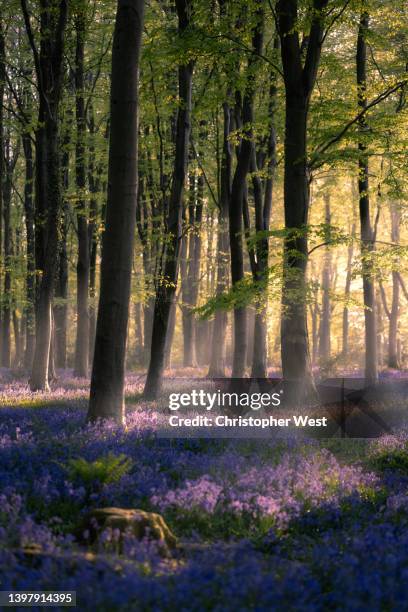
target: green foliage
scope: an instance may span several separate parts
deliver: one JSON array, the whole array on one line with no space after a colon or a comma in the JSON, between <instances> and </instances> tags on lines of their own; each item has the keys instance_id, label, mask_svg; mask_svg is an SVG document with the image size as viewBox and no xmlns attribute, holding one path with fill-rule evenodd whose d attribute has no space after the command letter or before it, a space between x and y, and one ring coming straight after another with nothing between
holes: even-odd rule
<instances>
[{"instance_id":1,"label":"green foliage","mask_svg":"<svg viewBox=\"0 0 408 612\"><path fill-rule=\"evenodd\" d=\"M188 511L184 509L178 509L165 512L164 516L171 529L177 534L182 534L187 537L199 534L201 538L207 541L223 540L249 538L256 540L260 539L265 536L274 525L276 520L271 516L259 516L255 517L249 512L237 513L219 510L213 513L208 513L198 509L193 509Z\"/></svg>"},{"instance_id":2,"label":"green foliage","mask_svg":"<svg viewBox=\"0 0 408 612\"><path fill-rule=\"evenodd\" d=\"M110 453L108 455L100 457L94 461L89 461L81 457L69 460L65 468L70 480L80 482L88 489L118 481L132 469L132 460L123 454L117 455Z\"/></svg>"},{"instance_id":3,"label":"green foliage","mask_svg":"<svg viewBox=\"0 0 408 612\"><path fill-rule=\"evenodd\" d=\"M373 469L377 470L381 472L390 471L398 472L404 475L408 475L408 443L401 447L389 450L387 449L382 449L373 455L369 460L369 466Z\"/></svg>"}]
</instances>

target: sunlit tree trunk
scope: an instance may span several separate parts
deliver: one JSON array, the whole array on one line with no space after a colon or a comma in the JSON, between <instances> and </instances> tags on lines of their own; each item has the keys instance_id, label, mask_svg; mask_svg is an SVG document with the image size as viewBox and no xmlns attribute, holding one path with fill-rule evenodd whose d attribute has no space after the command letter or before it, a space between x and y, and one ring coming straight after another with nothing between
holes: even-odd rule
<instances>
[{"instance_id":1,"label":"sunlit tree trunk","mask_svg":"<svg viewBox=\"0 0 408 612\"><path fill-rule=\"evenodd\" d=\"M399 368L400 366L398 355L398 337L399 303L399 293L400 287L397 270L392 270L392 298L389 322L388 353L388 367L393 368ZM399 233L400 215L398 207L395 203L391 203L391 242L395 244L399 244L400 232Z\"/></svg>"},{"instance_id":2,"label":"sunlit tree trunk","mask_svg":"<svg viewBox=\"0 0 408 612\"><path fill-rule=\"evenodd\" d=\"M331 346L331 297L330 299L332 266L330 244L325 246L325 251L323 257L322 284L322 301L320 325L319 344L319 359L322 365L326 364L330 358ZM325 192L325 241L330 243L330 228L331 220L330 195Z\"/></svg>"},{"instance_id":3,"label":"sunlit tree trunk","mask_svg":"<svg viewBox=\"0 0 408 612\"><path fill-rule=\"evenodd\" d=\"M347 251L346 277L344 293L345 297L345 303L342 316L342 353L343 359L347 357L349 345L349 307L348 302L351 292L352 270L352 265L354 253L354 240L356 228L355 218L353 216L353 221L350 233L350 240ZM352 210L355 210L354 205Z\"/></svg>"},{"instance_id":4,"label":"sunlit tree trunk","mask_svg":"<svg viewBox=\"0 0 408 612\"><path fill-rule=\"evenodd\" d=\"M221 165L220 206L218 216L217 247L217 262L216 295L219 296L225 291L228 285L228 226L229 204L231 192L232 152L229 138L231 129L231 110L229 105L226 101L223 105L223 117L224 121L223 136L223 147ZM225 365L226 336L228 316L225 310L217 309L214 319L212 328L211 351L210 364L208 374L209 377L225 377Z\"/></svg>"}]
</instances>

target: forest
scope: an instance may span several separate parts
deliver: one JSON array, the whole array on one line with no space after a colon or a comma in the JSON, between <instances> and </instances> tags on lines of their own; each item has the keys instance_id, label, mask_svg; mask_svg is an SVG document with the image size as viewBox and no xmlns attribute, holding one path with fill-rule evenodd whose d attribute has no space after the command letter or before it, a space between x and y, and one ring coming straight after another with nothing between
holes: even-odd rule
<instances>
[{"instance_id":1,"label":"forest","mask_svg":"<svg viewBox=\"0 0 408 612\"><path fill-rule=\"evenodd\" d=\"M408 5L397 0L0 0L0 605L24 605L25 599L4 599L6 592L76 592L76 599L34 599L30 605L76 606L81 610L387 610L407 610L408 428L405 412L408 407L408 154ZM344 441L344 428L329 439L269 434L261 440L247 431L209 439L204 433L162 435L172 410L169 397L202 389L248 388L251 383L276 385L284 399L279 416L309 413L320 422L329 402L330 417L375 409L378 433L369 437L363 429ZM194 417L181 400L179 412Z\"/></svg>"}]
</instances>

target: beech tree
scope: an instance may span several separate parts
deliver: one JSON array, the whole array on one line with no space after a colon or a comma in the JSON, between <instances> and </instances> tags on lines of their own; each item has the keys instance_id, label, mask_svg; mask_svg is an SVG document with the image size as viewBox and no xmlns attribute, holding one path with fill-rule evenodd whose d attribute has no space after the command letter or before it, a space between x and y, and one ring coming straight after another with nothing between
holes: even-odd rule
<instances>
[{"instance_id":1,"label":"beech tree","mask_svg":"<svg viewBox=\"0 0 408 612\"><path fill-rule=\"evenodd\" d=\"M372 256L374 249L375 236L371 221L369 191L369 165L364 134L368 128L365 116L358 122L362 136L358 144L359 156L358 167L359 171L358 182L361 243L363 285L365 330L365 377L367 383L375 383L378 379L377 342L377 319ZM367 76L366 72L367 52L366 38L369 21L368 13L364 10L360 18L357 42L356 61L356 68L358 100L359 109L365 109L367 105Z\"/></svg>"},{"instance_id":2,"label":"beech tree","mask_svg":"<svg viewBox=\"0 0 408 612\"><path fill-rule=\"evenodd\" d=\"M36 220L36 268L41 274L38 283L36 299L36 342L30 382L31 390L44 390L48 388L50 350L52 330L52 300L57 266L58 234L61 206L60 161L58 148L59 128L59 109L62 92L63 74L63 53L68 10L68 0L39 0L40 20L40 40L38 49L28 10L26 0L20 0L28 39L32 50L36 74L39 100L38 118L35 137L36 149L36 191L35 198Z\"/></svg>"},{"instance_id":3,"label":"beech tree","mask_svg":"<svg viewBox=\"0 0 408 612\"><path fill-rule=\"evenodd\" d=\"M108 188L105 229L103 236L101 270L101 283L95 341L95 349L92 372L88 419L92 421L100 419L113 419L121 423L125 421L124 392L125 359L136 214L137 194L138 124L139 117L138 106L139 62L143 28L144 0L118 0L112 55L112 69Z\"/></svg>"},{"instance_id":4,"label":"beech tree","mask_svg":"<svg viewBox=\"0 0 408 612\"><path fill-rule=\"evenodd\" d=\"M159 281L156 296L153 320L151 354L144 392L145 397L154 398L160 393L165 362L165 350L170 312L177 285L182 233L182 200L188 160L188 151L191 127L190 123L192 87L194 61L185 59L179 66L178 71L179 105L177 117L174 166L166 227L167 240L163 247L163 268L159 273ZM190 25L192 6L191 0L176 0L179 34L181 38Z\"/></svg>"},{"instance_id":5,"label":"beech tree","mask_svg":"<svg viewBox=\"0 0 408 612\"><path fill-rule=\"evenodd\" d=\"M281 345L282 371L284 379L290 383L290 389L293 394L306 396L314 391L314 384L309 349L306 304L306 270L308 253L306 229L309 213L309 176L307 154L307 126L310 100L315 83L319 64L323 39L325 16L324 12L329 0L314 0L312 4L312 13L310 30L301 44L298 28L298 2L294 0L282 0L277 2L277 9L285 91L285 108L286 114L284 151L285 155L284 182L284 208L286 235L284 243L284 262L282 300Z\"/></svg>"}]
</instances>

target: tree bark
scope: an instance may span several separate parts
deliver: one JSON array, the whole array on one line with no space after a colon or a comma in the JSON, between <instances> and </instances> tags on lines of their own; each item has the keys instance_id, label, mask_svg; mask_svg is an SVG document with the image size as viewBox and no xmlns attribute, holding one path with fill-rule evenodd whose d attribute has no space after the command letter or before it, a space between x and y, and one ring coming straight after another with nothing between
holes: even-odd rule
<instances>
[{"instance_id":1,"label":"tree bark","mask_svg":"<svg viewBox=\"0 0 408 612\"><path fill-rule=\"evenodd\" d=\"M282 370L284 380L289 383L288 389L293 401L297 402L315 393L315 389L309 351L306 304L306 273L308 254L306 229L309 215L309 175L307 163L307 124L310 98L313 90L320 60L324 23L323 12L327 4L327 0L314 0L310 31L307 37L306 57L302 66L302 53L297 26L298 14L298 2L294 0L280 0L277 4L277 10L286 96L285 101L286 110L284 152L285 156L284 175L284 210L286 234L284 242L284 265L282 297L281 344Z\"/></svg>"},{"instance_id":2,"label":"tree bark","mask_svg":"<svg viewBox=\"0 0 408 612\"><path fill-rule=\"evenodd\" d=\"M216 296L222 295L228 286L228 245L229 241L228 230L228 221L231 191L232 159L231 145L229 140L231 129L231 110L229 105L227 101L223 105L223 117L224 121L223 136L223 146L221 166L220 204L218 216L217 251L217 265ZM211 351L211 359L208 373L208 377L224 377L226 362L226 337L228 317L226 310L218 309L215 314L212 330Z\"/></svg>"},{"instance_id":3,"label":"tree bark","mask_svg":"<svg viewBox=\"0 0 408 612\"><path fill-rule=\"evenodd\" d=\"M77 264L77 328L75 358L74 375L80 377L87 377L89 364L89 308L88 297L89 285L90 257L87 210L85 197L86 179L85 137L86 133L84 90L84 60L85 38L85 8L79 7L75 22L76 35L75 80L76 110L76 122L77 126L75 172L76 176L77 198L78 255Z\"/></svg>"},{"instance_id":4,"label":"tree bark","mask_svg":"<svg viewBox=\"0 0 408 612\"><path fill-rule=\"evenodd\" d=\"M137 200L138 105L139 60L143 28L144 0L118 0L113 44L110 119L110 130L108 188L105 231L103 235L101 269L101 283L88 415L88 420L113 419L121 424L125 422L124 390L125 360L131 281Z\"/></svg>"},{"instance_id":5,"label":"tree bark","mask_svg":"<svg viewBox=\"0 0 408 612\"><path fill-rule=\"evenodd\" d=\"M37 49L28 12L26 0L21 0L21 4L28 38L33 52L39 95L39 110L36 131L36 267L41 274L38 284L36 300L36 343L30 382L31 391L48 389L49 358L51 339L51 311L58 257L58 235L61 201L59 144L59 106L62 89L62 82L64 43L68 9L68 0L40 0L40 47Z\"/></svg>"},{"instance_id":6,"label":"tree bark","mask_svg":"<svg viewBox=\"0 0 408 612\"><path fill-rule=\"evenodd\" d=\"M6 71L5 66L5 50L4 27L2 15L0 12L0 259L3 255L3 237L4 239L3 224L4 206L3 197L4 169L4 130L4 95ZM0 302L0 359L3 351L3 306ZM0 283L2 280L1 269L0 272Z\"/></svg>"},{"instance_id":7,"label":"tree bark","mask_svg":"<svg viewBox=\"0 0 408 612\"><path fill-rule=\"evenodd\" d=\"M64 131L64 136L62 140L62 151L61 158L63 191L62 200L62 210L60 228L60 238L58 248L58 266L55 291L56 301L53 308L54 322L54 341L55 363L56 367L63 369L67 368L67 332L68 310L68 259L67 248L69 213L69 204L67 200L67 196L69 188L70 170L70 151L69 149L73 119L73 112L68 108L66 116L66 123Z\"/></svg>"},{"instance_id":8,"label":"tree bark","mask_svg":"<svg viewBox=\"0 0 408 612\"><path fill-rule=\"evenodd\" d=\"M399 292L400 288L397 270L392 270L392 298L389 322L388 351L388 367L398 369L400 365L398 357L398 331L399 309ZM395 203L391 203L391 242L395 244L399 244L400 232L399 233L400 213L398 207Z\"/></svg>"},{"instance_id":9,"label":"tree bark","mask_svg":"<svg viewBox=\"0 0 408 612\"><path fill-rule=\"evenodd\" d=\"M243 130L242 139L238 153L237 164L232 183L229 216L229 228L230 250L231 278L233 288L244 280L244 261L242 231L243 227L244 200L247 187L246 183L251 161L251 156L253 149L253 139L252 128L254 116L253 109L253 103L255 92L255 86L253 68L262 50L263 41L264 13L263 1L259 0L256 4L256 22L254 26L252 38L252 46L253 52L248 59L247 76L247 81L242 104L242 126ZM247 339L247 325L246 308L237 306L234 310L234 346L232 372L232 378L242 378L245 374L248 337Z\"/></svg>"},{"instance_id":10,"label":"tree bark","mask_svg":"<svg viewBox=\"0 0 408 612\"><path fill-rule=\"evenodd\" d=\"M323 259L322 282L322 301L320 325L319 344L319 360L321 365L325 366L330 358L331 348L331 298L330 300L332 266L330 245L326 244ZM330 229L331 220L330 197L330 193L325 193L324 199L325 201L325 224L324 241L330 244Z\"/></svg>"},{"instance_id":11,"label":"tree bark","mask_svg":"<svg viewBox=\"0 0 408 612\"><path fill-rule=\"evenodd\" d=\"M354 240L356 228L355 217L355 212L353 215L353 221L350 234L350 242L348 246L347 253L346 278L345 287L345 298L346 302L343 309L342 322L342 353L343 359L347 357L349 345L349 309L347 301L349 300L351 291L352 269L352 265L354 253ZM352 210L356 210L354 206Z\"/></svg>"},{"instance_id":12,"label":"tree bark","mask_svg":"<svg viewBox=\"0 0 408 612\"><path fill-rule=\"evenodd\" d=\"M166 231L168 238L164 264L157 288L153 320L151 355L144 392L144 396L152 399L157 397L161 390L165 357L165 346L171 305L176 291L181 243L182 225L182 198L187 168L190 131L190 123L193 69L193 62L179 65L179 94L180 104L177 117L175 160ZM176 0L180 37L190 25L191 0Z\"/></svg>"},{"instance_id":13,"label":"tree bark","mask_svg":"<svg viewBox=\"0 0 408 612\"><path fill-rule=\"evenodd\" d=\"M12 178L11 174L13 170L10 158L10 143L9 138L5 138L5 151L1 152L5 159L5 179L2 186L3 192L3 208L4 230L4 262L5 266L4 279L3 309L2 316L2 337L1 366L9 368L11 364L11 318L12 310L11 277L12 256L11 247L11 218Z\"/></svg>"},{"instance_id":14,"label":"tree bark","mask_svg":"<svg viewBox=\"0 0 408 612\"><path fill-rule=\"evenodd\" d=\"M374 238L370 215L369 186L369 175L368 158L364 136L367 131L367 127L364 118L358 123L362 137L358 145L359 155L359 176L358 180L361 246L365 324L365 379L367 384L377 383L378 377L376 303L375 300L375 291L372 264L372 256L374 249ZM367 51L366 38L369 22L368 14L364 11L361 16L358 34L356 58L356 66L359 110L363 110L367 107L366 85L367 87L366 63Z\"/></svg>"},{"instance_id":15,"label":"tree bark","mask_svg":"<svg viewBox=\"0 0 408 612\"><path fill-rule=\"evenodd\" d=\"M25 132L22 137L25 160L24 204L26 233L27 249L26 286L26 293L27 305L25 310L26 332L26 343L24 361L24 367L31 370L34 351L35 339L35 230L34 226L35 218L35 213L33 196L34 178L34 166L32 144L30 133Z\"/></svg>"}]
</instances>

